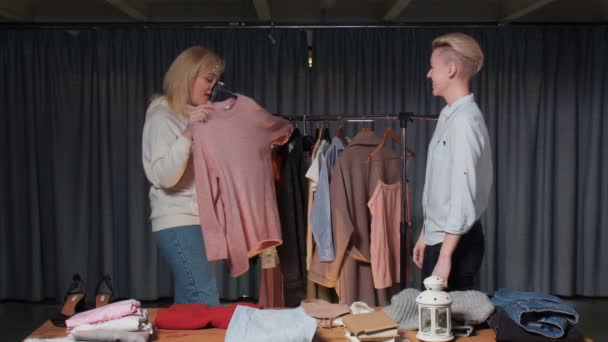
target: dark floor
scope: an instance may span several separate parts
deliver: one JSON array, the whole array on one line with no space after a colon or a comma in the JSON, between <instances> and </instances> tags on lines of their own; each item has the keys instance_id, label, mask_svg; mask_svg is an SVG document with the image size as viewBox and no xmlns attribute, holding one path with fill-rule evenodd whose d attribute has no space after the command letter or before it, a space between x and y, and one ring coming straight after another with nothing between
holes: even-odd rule
<instances>
[{"instance_id":1,"label":"dark floor","mask_svg":"<svg viewBox=\"0 0 608 342\"><path fill-rule=\"evenodd\" d=\"M58 304L51 302L31 303L6 301L0 303L0 342L21 341L46 321L53 311L58 310ZM608 342L608 298L597 299L593 298L577 298L575 299L565 299L571 306L576 309L580 316L579 329L587 336L591 338L596 342ZM166 307L171 304L171 300L167 299L153 302L142 302L143 307Z\"/></svg>"}]
</instances>

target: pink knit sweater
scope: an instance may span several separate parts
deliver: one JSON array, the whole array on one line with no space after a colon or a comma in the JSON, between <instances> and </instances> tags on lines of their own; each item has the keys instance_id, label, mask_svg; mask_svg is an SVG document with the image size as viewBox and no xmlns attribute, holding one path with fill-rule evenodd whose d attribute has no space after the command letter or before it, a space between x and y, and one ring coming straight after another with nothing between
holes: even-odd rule
<instances>
[{"instance_id":1,"label":"pink knit sweater","mask_svg":"<svg viewBox=\"0 0 608 342\"><path fill-rule=\"evenodd\" d=\"M198 203L200 218L208 260L229 259L231 266L231 275L236 277L247 271L249 267L248 259L267 249L281 244L282 240L271 166L271 146L283 144L288 140L293 128L288 121L269 114L253 100L240 94L231 109L225 110L226 102L214 103L215 111L209 114L207 122L198 124L193 127L193 156Z\"/></svg>"}]
</instances>

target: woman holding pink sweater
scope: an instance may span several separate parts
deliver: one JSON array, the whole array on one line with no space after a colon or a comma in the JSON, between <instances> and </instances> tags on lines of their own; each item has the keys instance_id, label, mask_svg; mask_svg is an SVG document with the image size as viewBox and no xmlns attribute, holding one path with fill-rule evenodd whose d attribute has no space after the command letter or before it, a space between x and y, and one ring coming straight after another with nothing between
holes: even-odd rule
<instances>
[{"instance_id":1,"label":"woman holding pink sweater","mask_svg":"<svg viewBox=\"0 0 608 342\"><path fill-rule=\"evenodd\" d=\"M142 156L145 173L151 185L149 194L150 200L152 229L158 245L160 253L170 266L174 280L174 303L200 303L211 305L219 305L218 290L206 255L200 223L192 158L192 138L191 125L201 121L206 121L209 110L209 98L213 87L223 70L224 62L210 49L200 46L193 46L181 52L172 63L165 75L163 85L163 94L154 98L147 109L142 140Z\"/></svg>"}]
</instances>

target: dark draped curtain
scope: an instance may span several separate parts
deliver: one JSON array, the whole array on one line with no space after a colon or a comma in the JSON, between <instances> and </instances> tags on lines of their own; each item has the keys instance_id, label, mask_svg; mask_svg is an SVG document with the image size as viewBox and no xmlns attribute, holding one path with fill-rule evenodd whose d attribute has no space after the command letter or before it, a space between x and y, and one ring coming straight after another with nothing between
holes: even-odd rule
<instances>
[{"instance_id":1,"label":"dark draped curtain","mask_svg":"<svg viewBox=\"0 0 608 342\"><path fill-rule=\"evenodd\" d=\"M425 28L319 29L314 34L314 65L312 77L312 112L324 114L359 113L395 113L406 111L422 114L438 114L444 104L441 100L432 96L430 82L427 77L432 38L447 32L462 31L477 38L486 55L486 65L472 83L472 90L485 116L492 142L495 174L492 199L482 219L486 236L486 253L480 277L480 287L490 293L499 287L550 292L560 295L608 296L608 195L608 28L604 26L586 27L571 27ZM421 197L425 174L427 146L434 129L435 123L417 122L408 125L407 143L418 154L408 168L408 177L412 186L412 206L416 239L422 223ZM344 124L352 137L362 124ZM376 122L373 127L381 134L387 124Z\"/></svg>"},{"instance_id":2,"label":"dark draped curtain","mask_svg":"<svg viewBox=\"0 0 608 342\"><path fill-rule=\"evenodd\" d=\"M45 298L62 298L74 273L78 272L87 280L88 290L92 292L103 271L114 277L115 296L149 299L172 295L170 274L158 255L149 222L148 184L141 164L141 136L147 105L151 96L161 91L164 73L176 55L190 45L205 45L216 51L227 62L223 80L234 90L251 96L272 112L302 112L305 108L307 43L305 33L295 30L273 30L274 44L268 37L268 30L156 28L89 28L67 29L0 29L0 110L2 117L0 128L0 151L5 157L0 170L0 299L39 300ZM216 268L223 297L256 296L259 267L237 281L229 279L221 262Z\"/></svg>"},{"instance_id":3,"label":"dark draped curtain","mask_svg":"<svg viewBox=\"0 0 608 342\"><path fill-rule=\"evenodd\" d=\"M482 290L491 292L500 287L548 292L560 295L608 296L608 279L608 111L608 30L607 26L531 27L478 27L331 29L314 29L312 74L306 67L307 45L305 33L295 29L273 29L274 45L265 29L238 29L148 28L0 29L0 116L0 152L4 157L0 171L0 299L61 299L73 273L80 272L87 281L91 292L102 271L113 275L117 296L147 300L172 295L169 273L158 256L149 224L148 185L141 166L141 131L149 96L160 91L163 74L177 53L190 45L208 45L227 61L223 79L230 89L252 96L272 112L330 114L438 113L444 104L432 96L427 76L431 39L444 32L463 31L477 37L486 55L486 64L471 86L486 119L493 146L495 178L491 203L482 219L486 236L486 253L480 278ZM435 124L418 122L409 124L407 144L418 154L408 167L416 238L421 224L421 198L427 147ZM224 277L223 266L218 264L221 286L229 295L255 294L255 274L236 281ZM331 123L331 127L344 126L351 137L365 124L381 132L388 124L380 123ZM310 132L316 124L302 126Z\"/></svg>"}]
</instances>

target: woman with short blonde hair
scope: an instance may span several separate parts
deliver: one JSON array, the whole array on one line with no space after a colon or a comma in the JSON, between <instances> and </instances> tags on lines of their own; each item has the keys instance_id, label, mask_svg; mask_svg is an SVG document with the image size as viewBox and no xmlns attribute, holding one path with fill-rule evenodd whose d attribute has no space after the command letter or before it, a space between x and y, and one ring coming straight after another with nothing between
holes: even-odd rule
<instances>
[{"instance_id":1,"label":"woman with short blonde hair","mask_svg":"<svg viewBox=\"0 0 608 342\"><path fill-rule=\"evenodd\" d=\"M484 237L480 219L481 214L487 209L493 178L491 147L487 128L482 114L470 90L470 79L481 70L484 60L483 52L475 40L471 37L462 33L451 33L436 38L432 44L431 67L426 76L432 81L433 96L442 96L446 103L439 116L438 123L429 146L422 202L425 215L423 227L413 253L414 262L422 271L422 279L434 275L443 278L450 290L473 290L484 252Z\"/></svg>"},{"instance_id":2,"label":"woman with short blonde hair","mask_svg":"<svg viewBox=\"0 0 608 342\"><path fill-rule=\"evenodd\" d=\"M450 61L458 63L461 67L460 72L460 76L469 79L479 72L483 65L484 59L484 55L478 43L471 37L462 33L448 33L450 34L443 35L434 39L432 45L432 51L439 50L444 57Z\"/></svg>"}]
</instances>

